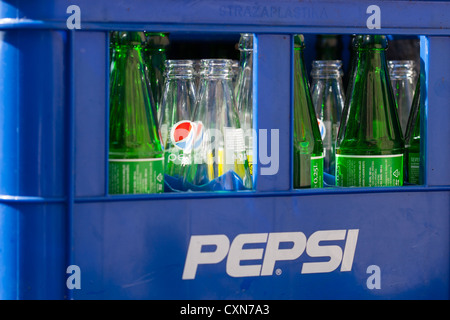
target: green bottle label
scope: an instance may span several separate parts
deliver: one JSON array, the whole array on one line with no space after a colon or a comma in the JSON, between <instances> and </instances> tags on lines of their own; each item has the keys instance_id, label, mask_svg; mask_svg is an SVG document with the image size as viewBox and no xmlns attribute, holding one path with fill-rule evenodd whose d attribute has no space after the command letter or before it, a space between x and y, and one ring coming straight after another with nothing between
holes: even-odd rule
<instances>
[{"instance_id":1,"label":"green bottle label","mask_svg":"<svg viewBox=\"0 0 450 320\"><path fill-rule=\"evenodd\" d=\"M146 159L109 159L109 194L137 194L162 193L164 188L164 158L150 158Z\"/></svg>"},{"instance_id":2,"label":"green bottle label","mask_svg":"<svg viewBox=\"0 0 450 320\"><path fill-rule=\"evenodd\" d=\"M352 155L342 155L336 154L336 186L351 187L351 186L360 187L370 187L393 186L403 186L403 154L391 155L370 156Z\"/></svg>"},{"instance_id":3,"label":"green bottle label","mask_svg":"<svg viewBox=\"0 0 450 320\"><path fill-rule=\"evenodd\" d=\"M408 182L414 184L419 184L420 164L420 153L409 153L408 156Z\"/></svg>"},{"instance_id":4,"label":"green bottle label","mask_svg":"<svg viewBox=\"0 0 450 320\"><path fill-rule=\"evenodd\" d=\"M323 188L323 159L325 158L325 154L320 155L322 156L315 157L311 157L311 188Z\"/></svg>"}]
</instances>

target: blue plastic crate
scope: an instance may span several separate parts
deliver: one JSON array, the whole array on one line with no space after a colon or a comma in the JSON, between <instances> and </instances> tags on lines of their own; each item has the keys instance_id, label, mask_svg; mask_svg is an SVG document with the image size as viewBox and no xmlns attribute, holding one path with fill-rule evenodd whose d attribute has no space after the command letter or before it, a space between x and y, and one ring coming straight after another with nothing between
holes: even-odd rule
<instances>
[{"instance_id":1,"label":"blue plastic crate","mask_svg":"<svg viewBox=\"0 0 450 320\"><path fill-rule=\"evenodd\" d=\"M113 4L109 1L4 1L0 3L0 120L3 129L0 133L0 299L449 299L449 259L450 193L449 102L450 2L377 1L381 12L381 29L367 29L367 9L371 1L165 1L123 1ZM257 190L231 193L175 193L158 195L114 196L107 195L108 87L108 31L117 29L166 31L188 35L255 32L255 124L257 129L279 129L280 149L279 169L275 175L262 175L260 160L255 166ZM292 186L292 96L293 44L292 35L297 33L312 34L332 33L337 34L370 33L401 35L420 35L424 94L422 151L424 155L424 185L386 188L334 188L294 190ZM72 13L66 9L76 4L81 10L81 29L68 30L66 22ZM67 267L79 266L81 289L67 287ZM380 289L372 281L374 266L379 268ZM205 263L195 264L195 256L205 258Z\"/></svg>"}]
</instances>

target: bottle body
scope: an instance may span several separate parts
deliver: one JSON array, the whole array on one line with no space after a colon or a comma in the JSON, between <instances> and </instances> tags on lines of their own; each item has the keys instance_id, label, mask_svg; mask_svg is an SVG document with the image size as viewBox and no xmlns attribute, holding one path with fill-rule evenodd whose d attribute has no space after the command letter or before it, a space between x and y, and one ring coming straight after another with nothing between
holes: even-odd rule
<instances>
[{"instance_id":1,"label":"bottle body","mask_svg":"<svg viewBox=\"0 0 450 320\"><path fill-rule=\"evenodd\" d=\"M394 95L397 103L398 115L403 134L406 135L406 129L409 116L414 95L415 87L417 76L414 68L416 64L411 60L393 60L388 62L389 71Z\"/></svg>"},{"instance_id":2,"label":"bottle body","mask_svg":"<svg viewBox=\"0 0 450 320\"><path fill-rule=\"evenodd\" d=\"M323 145L310 93L310 89L306 74L306 70L303 58L304 41L301 35L294 36L294 169L294 188L319 188L323 187L323 166L324 160Z\"/></svg>"},{"instance_id":3,"label":"bottle body","mask_svg":"<svg viewBox=\"0 0 450 320\"><path fill-rule=\"evenodd\" d=\"M163 153L159 135L159 131L156 114L147 83L147 79L143 60L142 33L136 32L120 32L114 46L114 58L111 69L110 100L109 157L109 194L156 193L163 192L164 179L163 174Z\"/></svg>"},{"instance_id":4,"label":"bottle body","mask_svg":"<svg viewBox=\"0 0 450 320\"><path fill-rule=\"evenodd\" d=\"M158 118L158 122L160 119L160 107L163 91L164 84L165 62L167 58L166 54L166 50L169 44L169 34L160 32L144 32L145 37L144 50L144 62L148 75L148 84L150 88L152 97L154 101L155 109L157 110Z\"/></svg>"},{"instance_id":5,"label":"bottle body","mask_svg":"<svg viewBox=\"0 0 450 320\"><path fill-rule=\"evenodd\" d=\"M194 79L194 64L192 60L167 60L165 64L165 81L163 94L160 107L160 117L161 137L164 147L164 170L166 177L166 183L173 189L179 189L184 175L184 171L189 163L192 146L194 129L191 121L192 112L195 106L196 100L196 95ZM179 181L178 185L171 185L171 180L168 176Z\"/></svg>"},{"instance_id":6,"label":"bottle body","mask_svg":"<svg viewBox=\"0 0 450 320\"><path fill-rule=\"evenodd\" d=\"M238 190L234 180L235 177L245 189L252 189L252 183L249 171L247 158L245 153L244 136L237 113L232 83L232 72L231 67L232 61L227 59L203 59L201 63L199 96L192 119L195 125L195 131L191 162L185 176L185 184L187 189L196 189L203 186L206 190Z\"/></svg>"},{"instance_id":7,"label":"bottle body","mask_svg":"<svg viewBox=\"0 0 450 320\"><path fill-rule=\"evenodd\" d=\"M336 186L399 186L403 184L403 164L404 142L402 132L398 118L395 100L390 82L385 55L385 51L387 47L387 41L384 36L376 35L361 35L356 37L356 57L354 61L356 65L351 76L350 91L346 100L336 143Z\"/></svg>"},{"instance_id":8,"label":"bottle body","mask_svg":"<svg viewBox=\"0 0 450 320\"><path fill-rule=\"evenodd\" d=\"M239 66L239 70L236 89L236 99L237 109L240 119L241 126L244 132L245 142L245 147L249 165L250 174L253 175L253 138L254 134L253 129L253 34L241 34L239 45L240 55Z\"/></svg>"},{"instance_id":9,"label":"bottle body","mask_svg":"<svg viewBox=\"0 0 450 320\"><path fill-rule=\"evenodd\" d=\"M411 184L422 184L421 167L420 138L421 138L420 123L420 81L417 81L416 87L411 109L410 116L408 120L405 138L405 181Z\"/></svg>"},{"instance_id":10,"label":"bottle body","mask_svg":"<svg viewBox=\"0 0 450 320\"><path fill-rule=\"evenodd\" d=\"M319 125L325 155L324 162L324 172L334 176L335 174L335 145L342 112L344 105L344 97L342 85L342 62L339 60L317 60L313 62L311 74L312 79L311 90L312 99Z\"/></svg>"}]
</instances>

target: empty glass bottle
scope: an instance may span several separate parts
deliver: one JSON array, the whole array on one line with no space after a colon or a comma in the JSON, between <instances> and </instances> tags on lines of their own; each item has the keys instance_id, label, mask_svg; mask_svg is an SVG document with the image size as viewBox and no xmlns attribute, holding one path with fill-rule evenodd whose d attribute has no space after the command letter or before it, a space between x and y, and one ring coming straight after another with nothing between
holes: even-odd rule
<instances>
[{"instance_id":1,"label":"empty glass bottle","mask_svg":"<svg viewBox=\"0 0 450 320\"><path fill-rule=\"evenodd\" d=\"M415 92L412 104L409 120L408 120L405 138L405 181L412 184L422 184L422 179L420 167L421 158L420 149L420 140L421 136L420 125L420 80L418 80L416 86Z\"/></svg>"},{"instance_id":2,"label":"empty glass bottle","mask_svg":"<svg viewBox=\"0 0 450 320\"><path fill-rule=\"evenodd\" d=\"M304 42L302 35L295 35L294 38L294 169L294 188L319 188L323 187L323 170L324 158L323 145L315 112L311 97L309 84L307 77L303 56Z\"/></svg>"},{"instance_id":3,"label":"empty glass bottle","mask_svg":"<svg viewBox=\"0 0 450 320\"><path fill-rule=\"evenodd\" d=\"M335 143L340 122L342 112L344 105L344 95L342 85L342 62L339 60L317 60L312 62L312 68L311 75L312 79L311 88L311 94L313 103L318 120L325 155L324 162L324 172L333 175L335 174Z\"/></svg>"},{"instance_id":4,"label":"empty glass bottle","mask_svg":"<svg viewBox=\"0 0 450 320\"><path fill-rule=\"evenodd\" d=\"M236 91L236 99L237 109L240 119L241 126L244 132L246 152L250 168L250 174L253 174L252 167L253 169L253 134L254 136L253 127L253 34L241 34L239 45L240 54L239 69Z\"/></svg>"},{"instance_id":5,"label":"empty glass bottle","mask_svg":"<svg viewBox=\"0 0 450 320\"><path fill-rule=\"evenodd\" d=\"M397 103L398 115L403 134L405 135L408 120L414 95L415 86L417 77L415 69L415 64L413 60L393 60L388 62L389 71L394 94Z\"/></svg>"},{"instance_id":6,"label":"empty glass bottle","mask_svg":"<svg viewBox=\"0 0 450 320\"><path fill-rule=\"evenodd\" d=\"M358 35L355 40L356 54L354 72L351 76L350 91L347 96L336 144L336 185L341 186L398 186L403 184L403 164L404 142L402 132L398 118L396 105L389 76L385 54L387 43L386 37L381 35Z\"/></svg>"},{"instance_id":7,"label":"empty glass bottle","mask_svg":"<svg viewBox=\"0 0 450 320\"><path fill-rule=\"evenodd\" d=\"M163 166L163 153L159 135L159 129L155 116L155 112L148 86L143 59L142 39L144 35L140 32L119 32L114 42L114 58L112 62L110 84L109 163L109 194L154 193L163 192L164 177Z\"/></svg>"},{"instance_id":8,"label":"empty glass bottle","mask_svg":"<svg viewBox=\"0 0 450 320\"><path fill-rule=\"evenodd\" d=\"M181 189L185 166L190 163L190 154L192 147L194 131L194 124L190 121L196 102L196 94L194 80L194 64L192 60L167 60L165 68L166 69L164 90L161 102L161 116L160 125L165 157L164 165L164 169L166 177L166 183L173 189ZM168 179L167 175L177 180ZM180 183L175 185L176 181Z\"/></svg>"},{"instance_id":9,"label":"empty glass bottle","mask_svg":"<svg viewBox=\"0 0 450 320\"><path fill-rule=\"evenodd\" d=\"M198 101L192 118L195 124L195 131L191 163L185 175L185 184L187 189L199 190L201 188L205 190L227 190L252 189L252 181L249 172L247 157L245 153L244 136L236 110L235 99L232 86L232 60L226 59L206 59L201 61L201 77Z\"/></svg>"}]
</instances>

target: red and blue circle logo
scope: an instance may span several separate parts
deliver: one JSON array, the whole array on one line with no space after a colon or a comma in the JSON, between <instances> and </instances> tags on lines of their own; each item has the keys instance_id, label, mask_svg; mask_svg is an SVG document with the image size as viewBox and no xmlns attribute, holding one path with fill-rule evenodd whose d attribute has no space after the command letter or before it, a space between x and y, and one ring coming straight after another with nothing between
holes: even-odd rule
<instances>
[{"instance_id":1,"label":"red and blue circle logo","mask_svg":"<svg viewBox=\"0 0 450 320\"><path fill-rule=\"evenodd\" d=\"M194 139L194 130L195 124L190 121L184 120L176 123L173 126L170 133L170 138L173 145L179 149L186 151L190 150L192 147Z\"/></svg>"}]
</instances>

